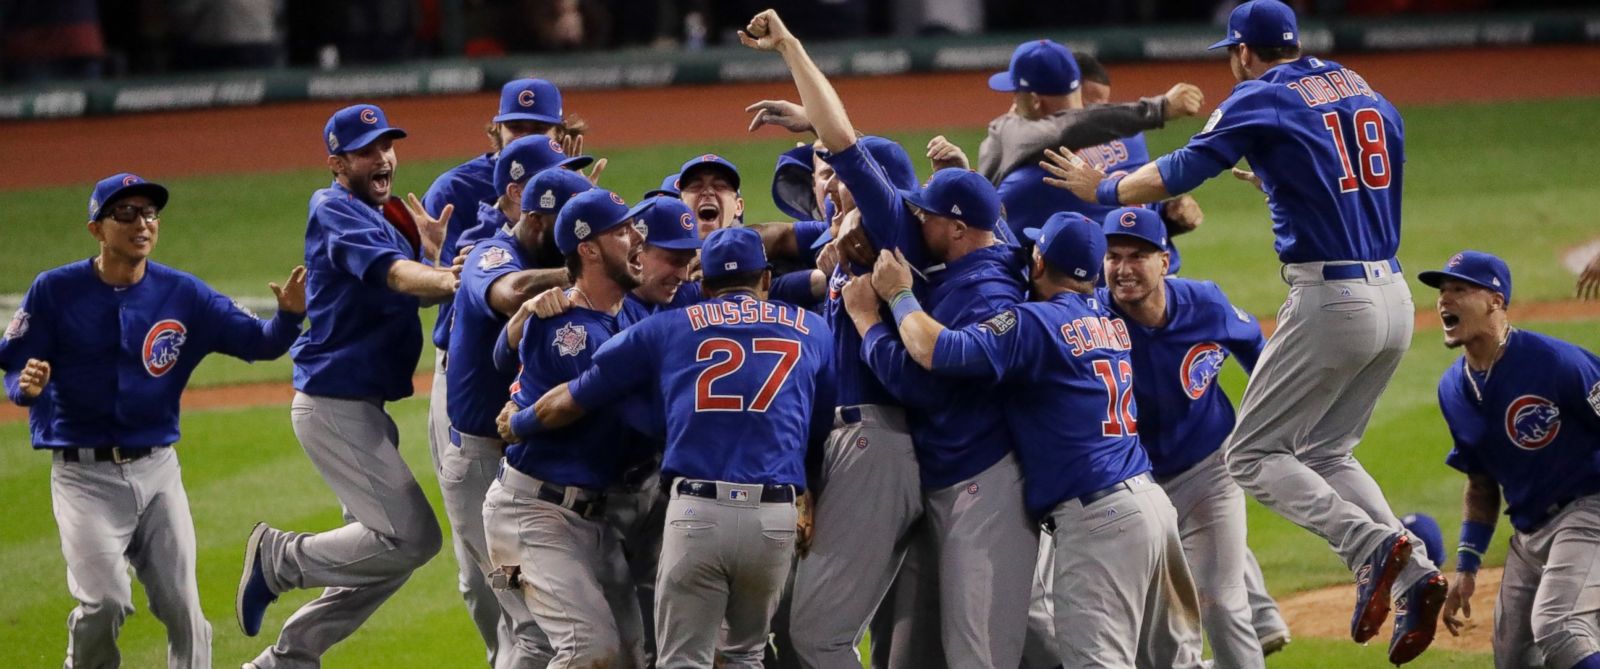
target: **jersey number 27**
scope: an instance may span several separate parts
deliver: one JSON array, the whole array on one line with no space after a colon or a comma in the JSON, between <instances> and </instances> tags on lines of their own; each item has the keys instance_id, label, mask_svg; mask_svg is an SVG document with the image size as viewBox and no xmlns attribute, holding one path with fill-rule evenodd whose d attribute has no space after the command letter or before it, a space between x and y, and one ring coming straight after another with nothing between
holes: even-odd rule
<instances>
[{"instance_id":1,"label":"jersey number 27","mask_svg":"<svg viewBox=\"0 0 1600 669\"><path fill-rule=\"evenodd\" d=\"M713 384L743 367L748 356L741 342L725 338L711 338L701 342L696 353L696 362L716 361L697 375L694 411L744 411L765 412L770 406L800 358L801 344L796 340L776 338L756 338L751 343L751 350L757 354L769 354L779 356L772 370L752 399L740 394L718 394L713 391Z\"/></svg>"},{"instance_id":2,"label":"jersey number 27","mask_svg":"<svg viewBox=\"0 0 1600 669\"><path fill-rule=\"evenodd\" d=\"M1377 109L1368 107L1356 110L1349 120L1354 139L1357 159L1352 163L1350 146L1346 143L1345 124L1338 112L1329 112L1322 115L1324 126L1332 136L1333 142L1340 159L1342 170L1339 185L1341 192L1354 192L1362 185L1373 190L1385 189L1389 187L1391 179L1390 163L1384 119Z\"/></svg>"}]
</instances>

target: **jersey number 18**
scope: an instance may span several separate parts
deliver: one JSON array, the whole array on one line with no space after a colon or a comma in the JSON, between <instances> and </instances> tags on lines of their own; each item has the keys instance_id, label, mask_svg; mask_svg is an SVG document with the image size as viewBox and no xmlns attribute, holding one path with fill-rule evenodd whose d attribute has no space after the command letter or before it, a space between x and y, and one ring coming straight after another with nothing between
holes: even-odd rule
<instances>
[{"instance_id":1,"label":"jersey number 18","mask_svg":"<svg viewBox=\"0 0 1600 669\"><path fill-rule=\"evenodd\" d=\"M1345 124L1338 112L1329 112L1322 115L1324 127L1330 132L1341 163L1342 173L1339 182L1340 192L1354 192L1361 184L1372 190L1387 189L1390 183L1391 173L1384 119L1377 109L1368 107L1355 111L1349 121L1355 139L1358 169L1354 169L1351 157L1352 152L1345 139Z\"/></svg>"}]
</instances>

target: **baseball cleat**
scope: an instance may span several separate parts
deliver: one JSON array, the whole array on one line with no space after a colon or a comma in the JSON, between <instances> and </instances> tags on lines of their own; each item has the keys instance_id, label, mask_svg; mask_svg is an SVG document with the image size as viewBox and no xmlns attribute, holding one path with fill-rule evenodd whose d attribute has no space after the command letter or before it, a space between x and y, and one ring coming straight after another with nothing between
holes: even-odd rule
<instances>
[{"instance_id":1,"label":"baseball cleat","mask_svg":"<svg viewBox=\"0 0 1600 669\"><path fill-rule=\"evenodd\" d=\"M260 549L262 538L269 528L266 522L258 522L253 528L247 542L240 581L236 595L236 621L246 637L253 637L259 634L266 608L277 599L277 595L273 593L267 583L260 564Z\"/></svg>"},{"instance_id":2,"label":"baseball cleat","mask_svg":"<svg viewBox=\"0 0 1600 669\"><path fill-rule=\"evenodd\" d=\"M1375 636L1388 616L1390 608L1389 593L1394 581L1409 558L1413 547L1406 534L1398 532L1386 539L1356 571L1357 601L1353 614L1351 631L1353 640L1359 643L1365 643Z\"/></svg>"},{"instance_id":3,"label":"baseball cleat","mask_svg":"<svg viewBox=\"0 0 1600 669\"><path fill-rule=\"evenodd\" d=\"M1395 602L1395 627L1389 650L1389 661L1397 666L1413 660L1428 648L1435 636L1438 619L1448 590L1446 578L1438 571L1434 571L1405 590Z\"/></svg>"},{"instance_id":4,"label":"baseball cleat","mask_svg":"<svg viewBox=\"0 0 1600 669\"><path fill-rule=\"evenodd\" d=\"M1289 630L1285 629L1281 629L1270 633L1260 638L1259 642L1263 652L1263 656L1269 656L1284 649L1291 641Z\"/></svg>"}]
</instances>

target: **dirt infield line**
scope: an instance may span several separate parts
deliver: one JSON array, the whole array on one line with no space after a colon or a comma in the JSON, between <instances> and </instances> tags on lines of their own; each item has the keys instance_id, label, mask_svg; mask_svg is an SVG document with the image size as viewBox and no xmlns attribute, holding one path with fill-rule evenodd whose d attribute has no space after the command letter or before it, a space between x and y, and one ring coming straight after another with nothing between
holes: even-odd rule
<instances>
[{"instance_id":1,"label":"dirt infield line","mask_svg":"<svg viewBox=\"0 0 1600 669\"><path fill-rule=\"evenodd\" d=\"M240 108L4 124L0 137L0 155L27 157L26 168L0 171L0 191L88 183L103 176L108 163L87 156L115 156L116 168L163 179L195 175L222 175L309 168L322 164L319 134L328 114L342 102L322 101ZM1600 76L1572 76L1582 72L1600 72L1600 49L1577 46L1533 47L1337 55L1338 61L1357 70L1398 105L1600 96ZM708 149L747 139L745 106L758 99L796 96L791 83L749 84L568 92L564 107L589 119L593 132L588 152L671 143L706 143ZM988 91L985 72L966 72L841 79L836 83L856 126L872 133L984 125L1007 106L1007 97ZM497 105L496 95L476 95L382 100L390 119L410 132L400 151L404 161L468 156L486 149L482 126ZM1118 64L1111 68L1120 97L1159 94L1178 80L1203 87L1210 107L1225 98L1234 83L1226 67L1216 60Z\"/></svg>"},{"instance_id":2,"label":"dirt infield line","mask_svg":"<svg viewBox=\"0 0 1600 669\"><path fill-rule=\"evenodd\" d=\"M192 388L182 395L182 411L241 409L271 406L287 406L294 394L292 385L278 381ZM1587 302L1575 300L1557 301L1519 305L1514 313L1519 320L1538 321L1573 321L1600 316L1600 302ZM27 409L7 403L0 405L0 424L27 420ZM1431 311L1419 311L1416 315L1416 330L1423 331L1438 329L1438 317ZM413 382L417 396L426 396L431 388L432 373L415 375ZM1270 336L1276 327L1275 317L1259 317L1265 333Z\"/></svg>"}]
</instances>

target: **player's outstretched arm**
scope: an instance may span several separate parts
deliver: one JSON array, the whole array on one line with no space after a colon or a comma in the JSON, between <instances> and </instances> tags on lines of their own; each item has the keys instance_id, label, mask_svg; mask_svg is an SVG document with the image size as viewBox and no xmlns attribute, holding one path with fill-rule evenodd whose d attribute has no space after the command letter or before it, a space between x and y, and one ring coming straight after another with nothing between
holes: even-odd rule
<instances>
[{"instance_id":1,"label":"player's outstretched arm","mask_svg":"<svg viewBox=\"0 0 1600 669\"><path fill-rule=\"evenodd\" d=\"M1105 206L1118 207L1127 205L1142 204L1168 199L1172 197L1155 162L1147 163L1130 174L1109 177L1063 147L1060 151L1046 150L1046 159L1038 164L1053 176L1043 178L1046 184L1067 190L1086 202L1097 202Z\"/></svg>"},{"instance_id":2,"label":"player's outstretched arm","mask_svg":"<svg viewBox=\"0 0 1600 669\"><path fill-rule=\"evenodd\" d=\"M430 215L423 204L414 193L408 193L402 204L416 222L422 246L423 255L434 264L438 263L446 227L454 209L454 205L445 205L437 219Z\"/></svg>"},{"instance_id":3,"label":"player's outstretched arm","mask_svg":"<svg viewBox=\"0 0 1600 669\"><path fill-rule=\"evenodd\" d=\"M537 415L538 424L545 429L556 429L573 423L584 415L585 411L574 399L570 391L568 383L564 383L546 392L531 408Z\"/></svg>"},{"instance_id":4,"label":"player's outstretched arm","mask_svg":"<svg viewBox=\"0 0 1600 669\"><path fill-rule=\"evenodd\" d=\"M276 282L269 282L268 286L274 295L278 306L278 311L303 316L306 312L306 285L307 271L304 265L294 267L285 283L281 288Z\"/></svg>"},{"instance_id":5,"label":"player's outstretched arm","mask_svg":"<svg viewBox=\"0 0 1600 669\"><path fill-rule=\"evenodd\" d=\"M390 267L387 276L388 287L392 290L419 298L426 304L434 304L453 296L459 285L459 273L461 268L457 266L447 269L434 268L418 262L403 259L394 261Z\"/></svg>"},{"instance_id":6,"label":"player's outstretched arm","mask_svg":"<svg viewBox=\"0 0 1600 669\"><path fill-rule=\"evenodd\" d=\"M1442 620L1452 635L1458 636L1471 616L1471 599L1475 590L1475 575L1483 553L1487 548L1499 514L1501 499L1499 485L1492 477L1480 474L1469 474L1463 497L1463 522L1457 564L1457 577L1451 580L1442 611Z\"/></svg>"},{"instance_id":7,"label":"player's outstretched arm","mask_svg":"<svg viewBox=\"0 0 1600 669\"><path fill-rule=\"evenodd\" d=\"M525 302L538 299L547 291L560 292L569 285L569 277L565 268L544 268L523 270L506 275L494 281L490 288L488 299L490 306L498 312L509 317L517 313ZM566 310L562 309L550 314L538 313L542 317L550 317Z\"/></svg>"},{"instance_id":8,"label":"player's outstretched arm","mask_svg":"<svg viewBox=\"0 0 1600 669\"><path fill-rule=\"evenodd\" d=\"M809 119L813 130L826 148L832 152L844 151L855 143L856 133L834 88L807 53L801 43L787 28L774 10L766 10L756 15L739 35L743 44L756 50L775 51L782 56L792 75L801 99L805 117Z\"/></svg>"}]
</instances>

